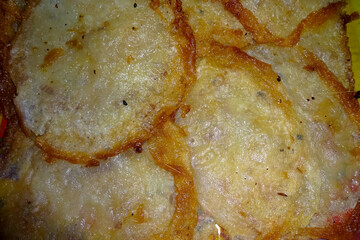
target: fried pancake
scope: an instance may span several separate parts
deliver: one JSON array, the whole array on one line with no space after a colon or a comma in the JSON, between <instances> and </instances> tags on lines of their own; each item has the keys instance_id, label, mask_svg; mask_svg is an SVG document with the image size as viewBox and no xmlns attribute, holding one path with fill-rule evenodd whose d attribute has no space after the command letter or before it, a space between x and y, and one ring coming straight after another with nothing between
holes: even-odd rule
<instances>
[{"instance_id":1,"label":"fried pancake","mask_svg":"<svg viewBox=\"0 0 360 240\"><path fill-rule=\"evenodd\" d=\"M12 47L10 69L6 67L7 58L3 56L0 65L0 90L10 89L1 101L9 102L14 93L11 87L3 88L4 71L9 70L20 92L15 102L28 136L24 136L14 122L7 131L8 135L0 145L0 238L114 239L353 239L356 233L360 234L360 111L354 93L350 58L341 10L345 3L333 1L263 1L217 0L150 1L89 3L80 2L67 13L63 8L74 4L66 0L61 2L40 3L29 11ZM49 75L56 87L44 87L28 81L39 76L41 85ZM68 76L87 81L82 90L81 82L72 82L71 89L64 88ZM137 87L138 80L155 75L155 83ZM51 41L44 38L57 17L55 26L60 35L52 35ZM78 113L88 117L82 126L73 125ZM101 122L97 131L91 128L108 113L115 118ZM113 108L106 103L119 99L124 108ZM43 117L43 123L31 122L31 112ZM56 160L56 156L74 163L86 163L94 169ZM101 44L114 46L115 52L96 48ZM84 140L77 131L85 131L93 140ZM138 108L125 111L132 101L139 103ZM11 0L5 4L0 4L0 10L15 4ZM82 112L91 108L99 114L95 116ZM60 67L71 65L70 75ZM83 95L72 92L74 86L83 91ZM108 161L99 163L96 159L110 157ZM72 112L65 107L82 106ZM120 88L124 77L128 88ZM12 16L10 20L20 14L4 11ZM134 122L125 129L120 124ZM147 110L148 102L158 101ZM92 99L83 96L90 90ZM144 118L132 119L135 113ZM58 123L64 117L69 123ZM112 136L111 126L117 127ZM37 133L42 127L45 135ZM31 91L41 94L32 97ZM63 142L68 149L59 147ZM66 102L60 97L67 95Z\"/></svg>"},{"instance_id":2,"label":"fried pancake","mask_svg":"<svg viewBox=\"0 0 360 240\"><path fill-rule=\"evenodd\" d=\"M109 157L123 151L148 138L154 127L176 109L191 79L188 73L191 69L188 59L193 47L189 44L181 18L181 5L174 3L170 5L163 2L159 3L156 10L148 1L139 1L135 4L128 1L109 1L100 4L96 1L62 1L57 3L42 1L33 9L28 19L25 20L11 50L10 72L18 93L15 102L25 128L35 136L37 145L53 157L62 158L75 163L85 163L91 159Z\"/></svg>"},{"instance_id":3,"label":"fried pancake","mask_svg":"<svg viewBox=\"0 0 360 240\"><path fill-rule=\"evenodd\" d=\"M246 46L244 50L219 44L212 44L198 53L197 68L198 78L185 102L192 108L185 118L178 116L179 125L188 129L188 144L190 145L195 181L199 202L208 219L212 219L229 239L270 239L322 237L333 239L347 238L351 234L337 227L351 219L352 213L359 214L355 207L360 196L358 189L358 171L360 167L358 159L359 137L359 106L353 96L345 34L342 19L338 15L329 18L318 27L304 31L298 45L292 48L276 47L272 45L260 45ZM210 224L198 225L213 234L214 229L210 220ZM196 37L200 31L194 31Z\"/></svg>"},{"instance_id":4,"label":"fried pancake","mask_svg":"<svg viewBox=\"0 0 360 240\"><path fill-rule=\"evenodd\" d=\"M145 143L140 154L131 150L110 159L97 168L87 168L61 161L51 164L45 163L41 151L34 144L21 133L17 133L17 141L8 157L8 166L2 173L0 181L0 235L2 239L36 239L40 238L47 239L110 239L149 239L153 236L166 231L175 210L174 189L174 183L171 174L159 168L154 162Z\"/></svg>"},{"instance_id":5,"label":"fried pancake","mask_svg":"<svg viewBox=\"0 0 360 240\"><path fill-rule=\"evenodd\" d=\"M298 117L289 106L285 109L280 106L288 101L284 95L281 103L272 96L287 94L283 84L277 82L277 74L270 76L270 80L276 85L275 89L268 88L264 81L271 68L263 70L263 66L253 65L254 60L244 54L243 58L232 48L213 47L211 52L216 54L197 60L198 78L186 102L192 109L184 119L179 119L182 126L188 126L188 143L192 150L192 162L194 170L194 179L200 205L214 217L215 221L229 232L231 236L250 237L283 230L288 231L307 225L316 208L318 201L316 194L320 188L320 174L315 162L305 160L313 158L312 150L306 141L296 140L296 136L301 136L305 134Z\"/></svg>"},{"instance_id":6,"label":"fried pancake","mask_svg":"<svg viewBox=\"0 0 360 240\"><path fill-rule=\"evenodd\" d=\"M360 144L359 133L359 124L351 117L349 106L342 104L343 98L347 95L351 97L353 102L359 107L353 97L351 92L347 92L345 88L341 92L334 89L328 83L317 71L308 71L306 68L308 61L301 50L276 48L268 46L258 46L248 50L249 54L272 65L275 71L282 76L282 81L286 86L290 100L293 104L294 108L301 116L302 125L312 149L316 150L314 156L306 161L316 161L320 170L321 182L321 188L319 192L319 205L312 219L308 226L326 226L335 217L341 216L342 222L345 217L345 213L352 210L356 204L360 196L360 192L355 187L360 166L358 159L359 157L356 152ZM286 67L282 62L287 62ZM354 111L359 112L358 108Z\"/></svg>"}]
</instances>

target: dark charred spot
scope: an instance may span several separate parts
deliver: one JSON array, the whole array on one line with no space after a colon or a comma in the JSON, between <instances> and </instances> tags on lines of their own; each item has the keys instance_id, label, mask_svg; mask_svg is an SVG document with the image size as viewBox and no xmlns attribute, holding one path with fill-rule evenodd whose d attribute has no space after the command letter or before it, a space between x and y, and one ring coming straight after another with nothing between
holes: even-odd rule
<instances>
[{"instance_id":1,"label":"dark charred spot","mask_svg":"<svg viewBox=\"0 0 360 240\"><path fill-rule=\"evenodd\" d=\"M142 147L142 143L136 143L135 148L134 148L136 153L141 153L143 151Z\"/></svg>"},{"instance_id":2,"label":"dark charred spot","mask_svg":"<svg viewBox=\"0 0 360 240\"><path fill-rule=\"evenodd\" d=\"M276 193L280 196L287 197L287 194L283 193L279 192L281 193Z\"/></svg>"},{"instance_id":3,"label":"dark charred spot","mask_svg":"<svg viewBox=\"0 0 360 240\"><path fill-rule=\"evenodd\" d=\"M341 16L344 23L345 24L349 23L355 20L359 19L359 14L358 12L354 12L349 15L350 14L344 14Z\"/></svg>"},{"instance_id":4,"label":"dark charred spot","mask_svg":"<svg viewBox=\"0 0 360 240\"><path fill-rule=\"evenodd\" d=\"M127 106L128 104L124 99L123 101L123 105Z\"/></svg>"},{"instance_id":5,"label":"dark charred spot","mask_svg":"<svg viewBox=\"0 0 360 240\"><path fill-rule=\"evenodd\" d=\"M94 68L93 72L96 76L96 70Z\"/></svg>"},{"instance_id":6,"label":"dark charred spot","mask_svg":"<svg viewBox=\"0 0 360 240\"><path fill-rule=\"evenodd\" d=\"M315 97L311 97L312 100L315 100Z\"/></svg>"},{"instance_id":7,"label":"dark charred spot","mask_svg":"<svg viewBox=\"0 0 360 240\"><path fill-rule=\"evenodd\" d=\"M58 8L58 4L55 4L55 8Z\"/></svg>"},{"instance_id":8,"label":"dark charred spot","mask_svg":"<svg viewBox=\"0 0 360 240\"><path fill-rule=\"evenodd\" d=\"M136 2L135 4L134 2L134 8L138 7L137 6Z\"/></svg>"},{"instance_id":9,"label":"dark charred spot","mask_svg":"<svg viewBox=\"0 0 360 240\"><path fill-rule=\"evenodd\" d=\"M281 78L278 74L277 79L278 80L276 81L281 82Z\"/></svg>"},{"instance_id":10,"label":"dark charred spot","mask_svg":"<svg viewBox=\"0 0 360 240\"><path fill-rule=\"evenodd\" d=\"M142 153L143 150L141 146L137 146L139 147L135 147L135 152L138 153Z\"/></svg>"},{"instance_id":11,"label":"dark charred spot","mask_svg":"<svg viewBox=\"0 0 360 240\"><path fill-rule=\"evenodd\" d=\"M359 99L360 97L360 91L358 91L354 94L354 98Z\"/></svg>"}]
</instances>

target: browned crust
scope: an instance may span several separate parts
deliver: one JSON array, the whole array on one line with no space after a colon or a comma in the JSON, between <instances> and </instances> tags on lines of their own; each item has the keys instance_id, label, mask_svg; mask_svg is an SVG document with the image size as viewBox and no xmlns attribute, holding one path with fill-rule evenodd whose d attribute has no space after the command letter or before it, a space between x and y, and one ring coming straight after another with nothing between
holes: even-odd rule
<instances>
[{"instance_id":1,"label":"browned crust","mask_svg":"<svg viewBox=\"0 0 360 240\"><path fill-rule=\"evenodd\" d=\"M40 137L36 137L35 144L42 149L48 156L49 159L50 157L52 161L56 160L53 158L62 159L74 164L84 164L88 165L95 161L98 159L105 159L109 157L117 155L122 152L126 151L128 149L133 148L144 142L154 134L153 132L142 131L136 136L132 139L124 143L120 143L113 148L107 151L100 151L96 153L92 156L87 153L83 152L78 152L74 153L67 151L60 150L53 147ZM163 109L164 112L161 115L155 119L155 128L161 126L164 122L168 120L170 116L176 109L174 108Z\"/></svg>"},{"instance_id":2,"label":"browned crust","mask_svg":"<svg viewBox=\"0 0 360 240\"><path fill-rule=\"evenodd\" d=\"M93 162L97 159L105 159L116 155L130 148L134 147L138 144L144 142L154 134L152 130L161 125L168 120L171 114L178 109L179 105L185 96L186 96L190 86L196 77L196 68L195 64L196 60L196 45L195 38L192 31L182 10L182 2L179 0L174 0L170 2L175 18L172 24L173 25L172 32L178 42L182 56L185 71L181 79L181 83L183 87L183 91L179 100L179 104L176 106L163 108L152 123L153 129L149 131L145 130L139 132L137 135L116 144L109 150L104 150L92 153L82 152L75 152L60 150L48 143L48 141L42 136L36 137L35 144L43 150L48 155L53 158L63 159L75 164L88 164L89 161ZM157 7L156 3L151 7Z\"/></svg>"},{"instance_id":3,"label":"browned crust","mask_svg":"<svg viewBox=\"0 0 360 240\"><path fill-rule=\"evenodd\" d=\"M290 35L284 38L278 37L276 36L267 29L267 27L259 23L255 15L249 10L244 7L239 0L221 0L222 3L227 11L228 11L236 17L248 32L249 32L253 35L254 39L257 43L273 43L276 45L283 47L288 47L295 46L299 41L302 32L308 28L311 28L319 26L335 15L346 4L343 1L332 3L325 7L317 11L311 13L304 19L300 22Z\"/></svg>"},{"instance_id":4,"label":"browned crust","mask_svg":"<svg viewBox=\"0 0 360 240\"><path fill-rule=\"evenodd\" d=\"M346 65L347 69L347 73L346 77L349 83L349 88L347 88L351 91L354 91L355 87L355 81L353 77L352 66L351 56L350 49L348 43L349 43L349 39L346 35L345 37L344 35L342 43L344 51L345 51L346 55L347 64ZM344 32L347 33L347 23L349 23L359 18L359 14L356 12L353 13L349 15L345 14L345 13L341 15L341 19L343 27Z\"/></svg>"},{"instance_id":5,"label":"browned crust","mask_svg":"<svg viewBox=\"0 0 360 240\"><path fill-rule=\"evenodd\" d=\"M329 87L335 92L337 97L344 108L345 111L349 117L357 126L360 130L360 108L359 103L354 97L352 93L345 88L342 83L338 81L337 77L329 70L325 63L314 54L308 50L304 49L305 48L300 48L303 56L307 64L304 68L309 71L315 71L325 83Z\"/></svg>"},{"instance_id":6,"label":"browned crust","mask_svg":"<svg viewBox=\"0 0 360 240\"><path fill-rule=\"evenodd\" d=\"M175 29L179 32L179 41L181 49L183 56L183 60L185 72L184 81L183 83L185 87L185 91L182 96L182 100L187 94L191 85L196 79L196 41L192 29L188 23L186 18L182 9L182 4L181 0L172 0L171 3L172 7L175 17L173 24Z\"/></svg>"},{"instance_id":7,"label":"browned crust","mask_svg":"<svg viewBox=\"0 0 360 240\"><path fill-rule=\"evenodd\" d=\"M177 239L181 240L186 239L192 239L193 233L197 223L197 211L198 205L196 192L193 180L192 170L190 164L190 149L186 142L186 134L183 129L168 120L153 138L149 139L148 145L150 152L153 157L156 164L173 175L176 195L175 199L176 201L175 211L167 231L154 237L156 239Z\"/></svg>"}]
</instances>

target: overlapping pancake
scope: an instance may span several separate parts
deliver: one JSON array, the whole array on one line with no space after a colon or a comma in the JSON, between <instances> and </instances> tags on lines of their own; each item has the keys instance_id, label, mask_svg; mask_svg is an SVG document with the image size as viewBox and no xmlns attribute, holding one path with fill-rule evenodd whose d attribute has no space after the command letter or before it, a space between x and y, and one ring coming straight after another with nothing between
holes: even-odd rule
<instances>
[{"instance_id":1,"label":"overlapping pancake","mask_svg":"<svg viewBox=\"0 0 360 240\"><path fill-rule=\"evenodd\" d=\"M8 83L7 69L19 92L15 101L26 136L21 131L14 119L0 148L0 235L7 238L84 239L338 239L352 239L360 229L360 111L354 93L350 58L341 10L345 4L341 1L242 1L238 0L116 1L109 0L98 2L65 0L61 1L40 1L26 12L22 25L11 48L11 61L4 55L0 64L0 90L7 93L0 100L9 103L14 92ZM57 158L98 167L91 168L62 161L44 162ZM6 49L9 39L1 38L0 50ZM0 6L9 10L15 3L10 0ZM21 14L6 10L15 19ZM98 163L97 159L108 157L107 161ZM11 31L17 30L9 19ZM13 109L10 103L4 109ZM2 115L8 113L0 107Z\"/></svg>"},{"instance_id":2,"label":"overlapping pancake","mask_svg":"<svg viewBox=\"0 0 360 240\"><path fill-rule=\"evenodd\" d=\"M171 122L167 122L162 130L148 144L144 144L141 148L132 149L109 159L98 167L92 168L76 165L63 161L57 161L51 165L45 161L41 150L20 131L14 133L15 142L5 160L5 167L1 168L0 183L0 237L7 239L36 239L40 238L49 239L177 239L192 239L193 231L197 223L197 200L193 182L189 158L189 148L186 143L183 131ZM178 153L174 158L173 152Z\"/></svg>"},{"instance_id":3,"label":"overlapping pancake","mask_svg":"<svg viewBox=\"0 0 360 240\"><path fill-rule=\"evenodd\" d=\"M359 106L352 92L353 86L349 72L349 57L347 53L345 33L340 15L331 13L321 25L303 32L296 47L276 47L272 45L253 45L241 49L217 43L215 39L210 37L210 44L198 50L197 69L198 77L185 103L192 107L185 117L178 116L177 120L188 132L188 143L190 147L196 187L200 204L208 216L226 231L229 239L276 239L320 237L332 239L348 239L353 233L347 233L344 226L350 222L357 222L356 217L359 207L354 210L360 196L358 189L358 173L360 166L358 161L359 133ZM322 9L328 9L337 5L332 4ZM340 4L333 10L339 11ZM191 17L189 23L193 27Z\"/></svg>"},{"instance_id":4,"label":"overlapping pancake","mask_svg":"<svg viewBox=\"0 0 360 240\"><path fill-rule=\"evenodd\" d=\"M192 161L196 186L201 206L213 215L216 222L228 231L230 235L248 238L259 235L263 236L282 230L289 232L300 227L306 227L318 204L318 193L320 188L320 174L316 161L308 161L314 158L312 149L307 142L302 139L306 132L302 127L299 118L292 109L283 83L277 81L278 77L271 69L270 65L264 64L234 48L215 46L209 50L209 55L198 60L198 78L186 102L191 105L191 110L184 119L179 119L181 126L186 126L189 133L188 142L192 150Z\"/></svg>"},{"instance_id":5,"label":"overlapping pancake","mask_svg":"<svg viewBox=\"0 0 360 240\"><path fill-rule=\"evenodd\" d=\"M49 164L43 160L42 151L21 133L16 133L16 143L7 158L8 164L6 170L2 171L0 190L0 235L2 239L92 239L96 238L131 239L148 239L152 236L165 232L170 223L175 209L174 184L171 174L160 168L155 164L149 152L146 144L142 147L143 151L139 153L131 150L110 159L97 168L88 168L62 161Z\"/></svg>"},{"instance_id":6,"label":"overlapping pancake","mask_svg":"<svg viewBox=\"0 0 360 240\"><path fill-rule=\"evenodd\" d=\"M189 73L192 69L191 61L194 46L182 18L181 6L175 1L170 5L166 2L136 1L102 1L100 5L98 1L64 1L56 2L42 1L32 9L30 16L24 22L11 50L10 72L18 93L15 102L25 128L35 136L37 145L51 156L65 159L74 163L85 163L90 159L103 158L115 155L149 138L153 129L176 109L192 78Z\"/></svg>"},{"instance_id":7,"label":"overlapping pancake","mask_svg":"<svg viewBox=\"0 0 360 240\"><path fill-rule=\"evenodd\" d=\"M267 62L273 64L274 71L278 72L282 76L282 80L286 86L290 98L297 111L302 115L301 120L306 128L307 134L311 143L311 148L316 150L316 156L308 161L318 161L321 172L322 185L319 193L321 197L318 212L313 219L322 219L322 226L326 225L329 209L332 215L342 214L354 207L360 196L360 194L354 184L358 175L359 165L357 150L360 144L359 133L359 107L351 92L346 88L338 89L335 87L342 86L322 61L309 51L301 48L297 49L284 49L265 46L258 46L247 50L249 54ZM279 62L287 62L286 67ZM328 75L324 75L322 71L328 71Z\"/></svg>"}]
</instances>

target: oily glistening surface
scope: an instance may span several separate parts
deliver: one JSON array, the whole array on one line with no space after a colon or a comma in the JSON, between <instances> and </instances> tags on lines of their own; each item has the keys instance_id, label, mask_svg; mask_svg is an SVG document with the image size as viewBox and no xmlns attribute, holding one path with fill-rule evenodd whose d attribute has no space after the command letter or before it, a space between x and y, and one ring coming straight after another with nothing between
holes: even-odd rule
<instances>
[{"instance_id":1,"label":"oily glistening surface","mask_svg":"<svg viewBox=\"0 0 360 240\"><path fill-rule=\"evenodd\" d=\"M325 0L313 1L292 1L274 0L264 1L216 0L130 1L121 0L91 1L10 1L1 2L1 60L0 64L1 114L11 120L0 149L0 237L7 239L315 239L355 239L360 227L360 107L354 96L354 84L345 28L347 21L356 19L356 14L345 16L343 12L346 2Z\"/></svg>"}]
</instances>

